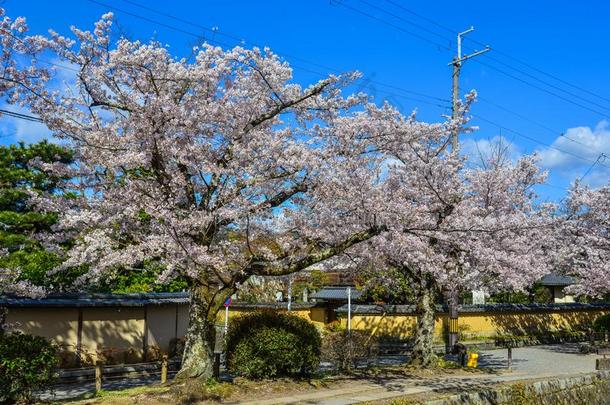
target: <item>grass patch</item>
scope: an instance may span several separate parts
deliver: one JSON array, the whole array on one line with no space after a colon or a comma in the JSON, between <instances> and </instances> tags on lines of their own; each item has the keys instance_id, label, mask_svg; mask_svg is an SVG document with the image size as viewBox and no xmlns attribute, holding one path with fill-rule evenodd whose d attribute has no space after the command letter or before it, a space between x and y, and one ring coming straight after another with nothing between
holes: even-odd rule
<instances>
[{"instance_id":1,"label":"grass patch","mask_svg":"<svg viewBox=\"0 0 610 405\"><path fill-rule=\"evenodd\" d=\"M303 393L317 390L330 388L342 382L341 378L329 378L328 375L322 374L311 378L295 379L286 378L253 380L238 377L231 382L221 382L214 380L190 380L166 385L146 386L113 391L103 390L96 395L69 401L61 401L61 403L75 405L120 405L143 404L150 405L189 404L203 402L218 402L229 401L233 402Z\"/></svg>"}]
</instances>

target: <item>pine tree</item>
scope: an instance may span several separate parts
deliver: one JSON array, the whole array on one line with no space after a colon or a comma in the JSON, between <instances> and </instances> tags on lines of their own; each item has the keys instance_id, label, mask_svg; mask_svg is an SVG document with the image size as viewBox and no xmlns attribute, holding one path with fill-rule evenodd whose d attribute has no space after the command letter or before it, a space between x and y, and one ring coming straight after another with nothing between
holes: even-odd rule
<instances>
[{"instance_id":1,"label":"pine tree","mask_svg":"<svg viewBox=\"0 0 610 405\"><path fill-rule=\"evenodd\" d=\"M57 214L37 212L29 203L31 191L38 193L61 193L65 179L36 168L36 162L72 164L73 160L73 153L62 146L44 141L27 145L22 142L16 145L0 146L0 247L6 254L0 257L0 268L21 269L20 277L37 285L61 284L65 280L51 279L47 275L48 271L59 264L61 260L58 255L43 248L38 236L44 233L51 232L52 226L57 220ZM62 278L67 276L63 273Z\"/></svg>"}]
</instances>

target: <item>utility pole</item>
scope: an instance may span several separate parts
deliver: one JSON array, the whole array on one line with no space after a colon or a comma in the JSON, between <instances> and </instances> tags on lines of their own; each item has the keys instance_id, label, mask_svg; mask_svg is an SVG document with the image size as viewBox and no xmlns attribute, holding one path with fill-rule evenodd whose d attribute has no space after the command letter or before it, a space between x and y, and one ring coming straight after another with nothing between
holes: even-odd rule
<instances>
[{"instance_id":1,"label":"utility pole","mask_svg":"<svg viewBox=\"0 0 610 405\"><path fill-rule=\"evenodd\" d=\"M490 46L486 46L482 51L476 51L471 54L462 56L462 51L461 47L462 37L469 33L474 31L474 27L471 26L470 28L457 34L457 56L448 64L453 66L453 71L452 78L453 76L452 97L452 118L457 120L458 114L459 88L459 77L462 64L467 60L482 54L491 50ZM452 135L452 148L454 152L459 148L459 128L456 127Z\"/></svg>"},{"instance_id":2,"label":"utility pole","mask_svg":"<svg viewBox=\"0 0 610 405\"><path fill-rule=\"evenodd\" d=\"M453 66L452 82L452 119L456 120L458 116L459 88L459 79L462 63L467 60L492 50L488 45L483 50L477 51L467 55L462 55L462 37L474 31L474 27L471 26L470 28L457 34L457 54L453 60L448 64ZM458 342L458 315L459 293L457 289L450 287L446 294L446 300L449 314L449 322L447 346L447 352L453 351L455 346ZM459 149L459 127L456 126L452 134L452 151L455 152Z\"/></svg>"}]
</instances>

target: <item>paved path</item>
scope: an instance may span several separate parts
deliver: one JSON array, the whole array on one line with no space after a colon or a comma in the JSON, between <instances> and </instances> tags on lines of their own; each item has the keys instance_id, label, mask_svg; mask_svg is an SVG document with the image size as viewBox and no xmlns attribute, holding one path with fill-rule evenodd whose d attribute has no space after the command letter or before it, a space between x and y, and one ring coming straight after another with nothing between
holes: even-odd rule
<instances>
[{"instance_id":1,"label":"paved path","mask_svg":"<svg viewBox=\"0 0 610 405\"><path fill-rule=\"evenodd\" d=\"M479 389L492 384L526 379L564 376L594 372L596 355L579 353L577 344L566 344L562 345L547 345L513 349L513 371L490 375L475 374L466 376L445 377L420 379L399 377L358 382L339 389L322 390L309 393L244 402L241 404L248 405L297 404L340 405L352 404L367 401L384 400L412 394L453 390L457 392L467 390ZM507 369L507 349L501 350L488 350L480 352L479 363L480 367L492 367L498 369Z\"/></svg>"},{"instance_id":2,"label":"paved path","mask_svg":"<svg viewBox=\"0 0 610 405\"><path fill-rule=\"evenodd\" d=\"M550 377L595 372L595 359L600 357L592 354L586 355L578 353L578 344L565 344L563 345L547 345L513 349L513 372L491 375L475 374L464 376L419 379L399 377L391 377L358 381L340 388L319 390L291 396L271 398L243 403L249 405L302 404L343 405L432 391L470 389L480 388L493 383L523 379ZM95 391L93 383L84 383L57 386L54 394L46 393L39 397L45 400L59 400L73 398ZM497 369L505 369L507 364L507 349L481 351L479 359L479 367L489 367ZM158 376L135 378L106 380L103 385L104 390L114 390L152 384L158 381ZM387 356L379 360L379 365L401 364L406 360L405 356Z\"/></svg>"}]
</instances>

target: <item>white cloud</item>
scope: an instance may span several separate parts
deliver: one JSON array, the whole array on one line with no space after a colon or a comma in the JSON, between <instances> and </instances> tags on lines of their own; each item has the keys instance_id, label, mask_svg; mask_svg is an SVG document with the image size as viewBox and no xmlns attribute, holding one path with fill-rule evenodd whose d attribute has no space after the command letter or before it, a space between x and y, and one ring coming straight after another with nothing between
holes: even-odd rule
<instances>
[{"instance_id":1,"label":"white cloud","mask_svg":"<svg viewBox=\"0 0 610 405\"><path fill-rule=\"evenodd\" d=\"M499 153L503 153L505 157L512 161L516 161L522 154L518 146L504 137L502 136L496 136L492 138L482 139L477 140L470 138L465 139L461 144L461 153L464 155L469 157L469 162L475 165L479 164L482 160L487 160Z\"/></svg>"},{"instance_id":2,"label":"white cloud","mask_svg":"<svg viewBox=\"0 0 610 405\"><path fill-rule=\"evenodd\" d=\"M577 155L590 160L596 160L601 152L610 152L610 130L607 121L602 121L593 129L583 126L568 129L565 134L559 137L552 143L552 147L541 151L542 164L549 168L570 169L576 166L588 165L591 164L573 155Z\"/></svg>"},{"instance_id":3,"label":"white cloud","mask_svg":"<svg viewBox=\"0 0 610 405\"><path fill-rule=\"evenodd\" d=\"M539 150L542 165L548 169L571 181L582 177L599 157L601 153L606 153L607 158L601 158L599 163L589 172L583 181L594 187L607 184L610 178L610 152L610 132L609 123L605 120L598 123L595 128L583 126L568 129L565 134L555 139L550 147Z\"/></svg>"}]
</instances>

